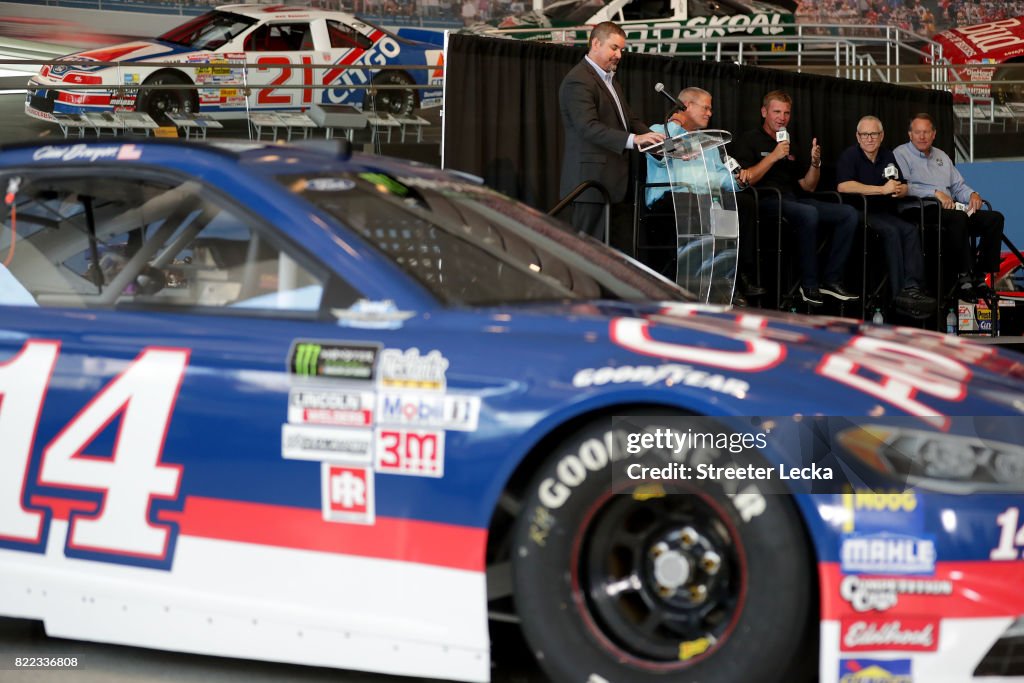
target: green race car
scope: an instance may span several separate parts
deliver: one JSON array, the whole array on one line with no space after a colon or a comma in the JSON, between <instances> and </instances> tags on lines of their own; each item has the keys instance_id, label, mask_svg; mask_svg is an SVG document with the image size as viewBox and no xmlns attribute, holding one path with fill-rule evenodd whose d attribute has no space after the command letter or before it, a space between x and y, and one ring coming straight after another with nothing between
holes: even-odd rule
<instances>
[{"instance_id":1,"label":"green race car","mask_svg":"<svg viewBox=\"0 0 1024 683\"><path fill-rule=\"evenodd\" d=\"M793 13L781 7L753 0L613 0L607 3L591 0L558 0L545 8L470 26L467 30L475 33L563 43L586 44L591 26L604 21L614 21L624 28L631 51L669 54L713 50L720 39L729 36L754 39L748 49L777 52L787 49L783 42L773 43L771 37L793 35L795 19Z\"/></svg>"}]
</instances>

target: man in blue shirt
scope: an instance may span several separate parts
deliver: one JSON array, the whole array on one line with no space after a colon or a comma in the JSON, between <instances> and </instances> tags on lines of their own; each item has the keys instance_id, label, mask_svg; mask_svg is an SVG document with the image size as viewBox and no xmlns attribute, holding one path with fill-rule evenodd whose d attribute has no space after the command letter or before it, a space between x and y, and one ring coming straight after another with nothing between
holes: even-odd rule
<instances>
[{"instance_id":1,"label":"man in blue shirt","mask_svg":"<svg viewBox=\"0 0 1024 683\"><path fill-rule=\"evenodd\" d=\"M738 251L740 272L736 284L736 293L732 302L738 306L746 306L748 296L759 296L765 293L764 289L756 284L755 271L755 205L751 192L737 192L735 196L739 229ZM667 122L667 137L674 137L682 133L706 129L709 125L712 113L712 94L698 87L688 87L681 91L677 98L686 108L674 111ZM670 182L668 169L664 159L648 153L646 182L648 186ZM647 206L657 211L673 212L671 197L667 195L669 186L647 188L645 199ZM716 176L711 174L710 183L732 190L738 189L732 176L723 170ZM683 163L681 170L682 177L674 177L673 181L684 185L703 181L707 173L714 173L713 169L704 170L691 181L684 176L691 167ZM650 126L652 132L666 134L666 126L660 124Z\"/></svg>"},{"instance_id":2,"label":"man in blue shirt","mask_svg":"<svg viewBox=\"0 0 1024 683\"><path fill-rule=\"evenodd\" d=\"M966 184L962 176L946 153L933 147L936 131L933 118L928 113L919 113L911 120L909 130L910 141L896 148L895 157L909 182L909 197L935 198L939 204L929 203L925 206L925 222L932 224L940 221L948 236L944 252L955 252L958 276L957 295L964 300L986 295L989 291L984 282L985 273L998 271L1004 218L1001 212L982 210L983 201L980 195ZM904 216L917 221L917 209L903 206ZM980 238L977 252L971 248L970 235Z\"/></svg>"},{"instance_id":3,"label":"man in blue shirt","mask_svg":"<svg viewBox=\"0 0 1024 683\"><path fill-rule=\"evenodd\" d=\"M863 116L857 124L857 143L844 150L837 161L836 172L837 188L839 192L860 194L866 196L869 226L882 236L887 261L894 308L900 312L915 318L928 317L937 302L922 291L923 275L923 255L917 227L895 215L897 199L907 196L907 186L892 151L882 147L884 132L881 120L874 116Z\"/></svg>"}]
</instances>

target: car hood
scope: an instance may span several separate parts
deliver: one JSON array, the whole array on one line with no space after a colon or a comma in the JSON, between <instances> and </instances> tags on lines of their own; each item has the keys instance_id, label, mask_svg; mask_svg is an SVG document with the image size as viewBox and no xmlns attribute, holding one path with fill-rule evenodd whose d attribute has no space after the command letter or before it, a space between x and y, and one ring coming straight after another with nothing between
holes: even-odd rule
<instances>
[{"instance_id":1,"label":"car hood","mask_svg":"<svg viewBox=\"0 0 1024 683\"><path fill-rule=\"evenodd\" d=\"M104 63L114 62L127 63L156 60L192 52L192 48L154 40L135 40L111 46L77 52L60 57L58 61L68 60ZM111 68L102 64L66 65L58 64L51 68L50 75L59 76L69 71L90 72Z\"/></svg>"},{"instance_id":2,"label":"car hood","mask_svg":"<svg viewBox=\"0 0 1024 683\"><path fill-rule=\"evenodd\" d=\"M936 34L933 39L943 45L944 56L954 62L999 62L1024 53L1024 17L1015 18L949 30Z\"/></svg>"},{"instance_id":3,"label":"car hood","mask_svg":"<svg viewBox=\"0 0 1024 683\"><path fill-rule=\"evenodd\" d=\"M953 415L1024 413L1024 355L971 342L966 339L913 328L882 326L850 319L683 303L633 304L618 302L590 302L567 305L540 305L501 309L510 331L545 339L554 346L563 343L572 350L566 366L587 367L678 364L705 368L750 380L752 397L760 396L788 415L790 411L849 410L851 415L866 414L882 400L907 412ZM814 397L826 397L826 404L814 405Z\"/></svg>"}]
</instances>

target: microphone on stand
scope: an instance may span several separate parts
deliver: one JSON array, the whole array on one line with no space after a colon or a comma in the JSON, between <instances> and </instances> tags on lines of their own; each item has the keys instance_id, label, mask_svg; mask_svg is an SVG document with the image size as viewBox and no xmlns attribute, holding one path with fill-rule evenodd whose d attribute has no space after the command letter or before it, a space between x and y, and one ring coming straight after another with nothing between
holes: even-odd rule
<instances>
[{"instance_id":1,"label":"microphone on stand","mask_svg":"<svg viewBox=\"0 0 1024 683\"><path fill-rule=\"evenodd\" d=\"M660 93L670 101L674 107L682 111L686 111L687 107L682 101L665 91L665 85L659 82L655 84L655 90Z\"/></svg>"}]
</instances>

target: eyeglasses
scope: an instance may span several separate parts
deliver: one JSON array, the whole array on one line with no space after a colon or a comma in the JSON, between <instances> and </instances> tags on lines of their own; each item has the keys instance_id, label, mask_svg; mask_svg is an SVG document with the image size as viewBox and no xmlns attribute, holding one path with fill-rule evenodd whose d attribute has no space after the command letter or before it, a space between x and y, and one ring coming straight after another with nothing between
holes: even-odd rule
<instances>
[{"instance_id":1,"label":"eyeglasses","mask_svg":"<svg viewBox=\"0 0 1024 683\"><path fill-rule=\"evenodd\" d=\"M862 138L875 139L879 138L883 134L880 132L862 132L858 131L857 135Z\"/></svg>"},{"instance_id":2,"label":"eyeglasses","mask_svg":"<svg viewBox=\"0 0 1024 683\"><path fill-rule=\"evenodd\" d=\"M698 109L702 109L705 113L712 113L712 106L708 105L701 105L696 102L693 101L686 103L688 108L693 107Z\"/></svg>"}]
</instances>

